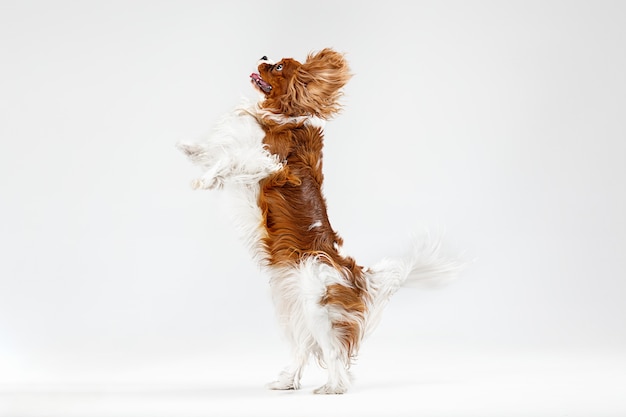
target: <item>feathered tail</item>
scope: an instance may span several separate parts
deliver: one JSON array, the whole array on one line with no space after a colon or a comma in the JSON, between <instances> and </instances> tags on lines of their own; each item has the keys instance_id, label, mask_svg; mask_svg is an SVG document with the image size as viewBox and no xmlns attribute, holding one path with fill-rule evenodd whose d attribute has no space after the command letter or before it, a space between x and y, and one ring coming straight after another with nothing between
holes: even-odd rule
<instances>
[{"instance_id":1,"label":"feathered tail","mask_svg":"<svg viewBox=\"0 0 626 417\"><path fill-rule=\"evenodd\" d=\"M456 260L444 258L440 253L441 245L440 241L432 242L428 240L423 244L414 244L412 251L404 257L396 259L384 259L366 271L370 287L370 293L372 297L365 325L365 336L371 333L380 321L384 308L392 295L402 287L429 284L435 285L454 278L462 268L464 264Z\"/></svg>"}]
</instances>

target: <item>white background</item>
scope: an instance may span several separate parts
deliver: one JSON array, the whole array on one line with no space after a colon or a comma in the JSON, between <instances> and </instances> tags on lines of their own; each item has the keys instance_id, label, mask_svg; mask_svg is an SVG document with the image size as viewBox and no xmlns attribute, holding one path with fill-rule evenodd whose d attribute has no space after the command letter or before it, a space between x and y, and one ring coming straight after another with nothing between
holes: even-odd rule
<instances>
[{"instance_id":1,"label":"white background","mask_svg":"<svg viewBox=\"0 0 626 417\"><path fill-rule=\"evenodd\" d=\"M626 37L626 6L620 2L359 2L324 1L122 2L2 2L0 9L0 415L318 415L342 409L342 414L513 415L624 415L626 408ZM272 393L262 388L288 360L288 350L275 323L266 281L236 237L218 192L192 192L188 183L198 173L173 146L179 140L193 140L208 131L215 119L246 97L256 97L247 80L259 56L305 58L308 52L326 47L345 52L355 75L346 88L344 112L326 126L325 189L332 224L346 240L346 250L365 266L403 251L412 233L444 230L447 248L475 261L456 283L434 291L403 290L393 299L378 331L366 342L354 370L357 385L348 395L323 400L310 393L325 378L312 363L301 393Z\"/></svg>"}]
</instances>

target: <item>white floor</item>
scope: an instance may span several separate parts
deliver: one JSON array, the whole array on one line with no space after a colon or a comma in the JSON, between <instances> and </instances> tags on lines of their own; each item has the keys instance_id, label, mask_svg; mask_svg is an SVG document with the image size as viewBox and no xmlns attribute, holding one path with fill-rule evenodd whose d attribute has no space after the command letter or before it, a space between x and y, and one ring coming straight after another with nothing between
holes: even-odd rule
<instances>
[{"instance_id":1,"label":"white floor","mask_svg":"<svg viewBox=\"0 0 626 417\"><path fill-rule=\"evenodd\" d=\"M347 394L339 396L315 396L311 391L325 380L323 374L313 362L305 374L302 391L278 392L266 390L263 384L273 377L283 354L269 352L247 353L240 351L204 357L179 359L159 364L145 364L125 373L117 369L91 376L97 382L87 382L85 375L55 381L51 379L24 383L6 383L0 386L0 417L40 416L60 417L121 416L177 416L331 416L482 416L626 416L626 353L601 351L574 352L545 350L520 352L429 348L385 348L379 343L363 349L359 362L353 367L354 386Z\"/></svg>"}]
</instances>

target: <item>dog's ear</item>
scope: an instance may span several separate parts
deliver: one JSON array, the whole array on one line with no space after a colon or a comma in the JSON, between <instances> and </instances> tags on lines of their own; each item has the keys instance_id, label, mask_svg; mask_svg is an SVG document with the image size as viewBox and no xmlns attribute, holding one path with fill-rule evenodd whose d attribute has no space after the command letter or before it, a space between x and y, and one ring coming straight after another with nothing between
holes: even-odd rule
<instances>
[{"instance_id":1,"label":"dog's ear","mask_svg":"<svg viewBox=\"0 0 626 417\"><path fill-rule=\"evenodd\" d=\"M293 89L292 100L297 100L301 106L307 109L310 114L326 119L341 110L339 99L342 94L342 89L351 77L349 67L343 55L329 48L327 48L315 53L309 54L305 63L300 66L296 72L292 85Z\"/></svg>"}]
</instances>

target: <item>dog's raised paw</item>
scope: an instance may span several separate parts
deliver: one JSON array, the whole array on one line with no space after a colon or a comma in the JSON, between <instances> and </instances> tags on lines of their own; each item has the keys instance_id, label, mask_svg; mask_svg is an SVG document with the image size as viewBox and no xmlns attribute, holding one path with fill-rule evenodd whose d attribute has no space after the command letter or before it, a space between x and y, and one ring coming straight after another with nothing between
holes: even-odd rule
<instances>
[{"instance_id":1,"label":"dog's raised paw","mask_svg":"<svg viewBox=\"0 0 626 417\"><path fill-rule=\"evenodd\" d=\"M202 189L203 187L203 180L201 179L193 179L190 184L192 189L196 190L198 189Z\"/></svg>"},{"instance_id":2,"label":"dog's raised paw","mask_svg":"<svg viewBox=\"0 0 626 417\"><path fill-rule=\"evenodd\" d=\"M191 188L195 190L201 189L206 190L219 189L224 185L224 181L222 177L213 177L211 178L198 178L191 181Z\"/></svg>"},{"instance_id":3,"label":"dog's raised paw","mask_svg":"<svg viewBox=\"0 0 626 417\"><path fill-rule=\"evenodd\" d=\"M176 147L181 151L188 156L194 155L198 152L198 148L197 145L188 144L180 142L181 143L177 143Z\"/></svg>"}]
</instances>

